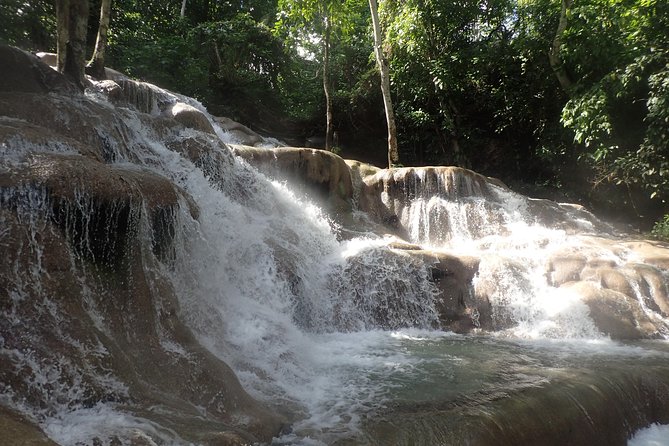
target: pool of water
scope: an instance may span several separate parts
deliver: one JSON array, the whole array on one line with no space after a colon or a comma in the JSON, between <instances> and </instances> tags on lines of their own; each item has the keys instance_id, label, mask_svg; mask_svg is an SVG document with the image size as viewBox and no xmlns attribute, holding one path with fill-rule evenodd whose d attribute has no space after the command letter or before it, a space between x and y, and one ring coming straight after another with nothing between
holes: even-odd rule
<instances>
[{"instance_id":1,"label":"pool of water","mask_svg":"<svg viewBox=\"0 0 669 446\"><path fill-rule=\"evenodd\" d=\"M340 333L320 336L323 385L328 396L309 409L311 415L294 423L292 433L276 440L276 444L498 444L601 444L624 444L636 431L668 413L664 398L669 395L669 343L651 341L623 344L606 340L523 340L482 335L459 335L443 332L409 330L394 332ZM561 430L571 431L567 437Z\"/></svg>"}]
</instances>

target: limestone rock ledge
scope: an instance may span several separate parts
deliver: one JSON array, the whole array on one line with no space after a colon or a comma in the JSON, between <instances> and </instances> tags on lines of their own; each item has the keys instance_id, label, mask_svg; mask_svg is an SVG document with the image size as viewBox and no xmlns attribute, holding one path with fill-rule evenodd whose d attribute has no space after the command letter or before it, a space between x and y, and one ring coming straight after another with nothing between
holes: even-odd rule
<instances>
[{"instance_id":1,"label":"limestone rock ledge","mask_svg":"<svg viewBox=\"0 0 669 446\"><path fill-rule=\"evenodd\" d=\"M290 181L293 186L298 186L298 190L308 195L335 213L343 213L351 210L352 186L351 173L345 161L337 155L327 151L315 149L288 147L281 147L268 149L234 145L230 145L234 153L265 174L275 179Z\"/></svg>"},{"instance_id":2,"label":"limestone rock ledge","mask_svg":"<svg viewBox=\"0 0 669 446\"><path fill-rule=\"evenodd\" d=\"M63 411L108 404L167 428L182 439L203 445L238 445L269 441L280 432L283 420L247 394L230 368L201 345L179 317L179 304L171 283L163 273L173 257L175 224L198 219L198 210L189 194L155 171L135 165L138 156L151 155L150 142L132 126L132 120L140 120L154 137L175 142L186 128L173 117L148 112L156 98L142 93L135 102L147 112L135 114L115 86L107 82L99 94L111 95L108 102L91 100L71 85L68 80L34 57L16 48L0 46L0 258L0 388L8 399L0 407L0 423L4 433L17 432L16 441L51 445L37 426ZM192 129L192 154L203 157L223 151L207 129ZM41 418L29 421L5 406L14 398L22 408L32 408ZM229 167L232 157L228 152L211 165L211 176L224 177L220 170ZM130 431L114 433L133 444L149 444ZM121 441L117 438L100 438L101 443ZM48 374L50 382L40 384Z\"/></svg>"}]
</instances>

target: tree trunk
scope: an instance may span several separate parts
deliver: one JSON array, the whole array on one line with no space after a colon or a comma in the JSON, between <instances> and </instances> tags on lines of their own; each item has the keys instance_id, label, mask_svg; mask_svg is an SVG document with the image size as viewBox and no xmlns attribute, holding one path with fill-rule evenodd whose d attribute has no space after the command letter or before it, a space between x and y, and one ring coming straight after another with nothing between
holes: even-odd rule
<instances>
[{"instance_id":1,"label":"tree trunk","mask_svg":"<svg viewBox=\"0 0 669 446\"><path fill-rule=\"evenodd\" d=\"M111 8L111 0L102 0L101 4L99 25L94 52L92 57L88 64L89 74L99 80L106 78L105 69L105 52L107 41L107 36L109 27Z\"/></svg>"},{"instance_id":2,"label":"tree trunk","mask_svg":"<svg viewBox=\"0 0 669 446\"><path fill-rule=\"evenodd\" d=\"M57 0L56 5L57 6L58 54L57 58L58 70L73 80L76 85L83 91L87 83L85 76L85 65L86 41L89 10L88 0Z\"/></svg>"},{"instance_id":3,"label":"tree trunk","mask_svg":"<svg viewBox=\"0 0 669 446\"><path fill-rule=\"evenodd\" d=\"M570 96L573 92L574 84L565 67L561 55L562 37L568 25L567 13L573 4L573 0L561 0L561 12L557 30L553 40L551 48L549 52L549 62L563 90Z\"/></svg>"},{"instance_id":4,"label":"tree trunk","mask_svg":"<svg viewBox=\"0 0 669 446\"><path fill-rule=\"evenodd\" d=\"M372 18L374 37L374 48L381 79L381 87L383 98L388 130L388 167L390 168L399 165L399 157L393 107L390 92L389 65L382 51L382 38L379 20L377 0L369 0L370 9Z\"/></svg>"},{"instance_id":5,"label":"tree trunk","mask_svg":"<svg viewBox=\"0 0 669 446\"><path fill-rule=\"evenodd\" d=\"M185 17L185 13L187 0L182 0L182 3L180 13L180 17L183 18Z\"/></svg>"},{"instance_id":6,"label":"tree trunk","mask_svg":"<svg viewBox=\"0 0 669 446\"><path fill-rule=\"evenodd\" d=\"M57 68L58 72L64 73L66 53L69 31L69 0L57 0L56 3L57 29Z\"/></svg>"},{"instance_id":7,"label":"tree trunk","mask_svg":"<svg viewBox=\"0 0 669 446\"><path fill-rule=\"evenodd\" d=\"M332 100L329 70L330 45L331 29L330 18L327 9L327 5L325 5L325 33L323 41L323 85L326 102L326 127L325 150L332 151L333 135L333 119Z\"/></svg>"}]
</instances>

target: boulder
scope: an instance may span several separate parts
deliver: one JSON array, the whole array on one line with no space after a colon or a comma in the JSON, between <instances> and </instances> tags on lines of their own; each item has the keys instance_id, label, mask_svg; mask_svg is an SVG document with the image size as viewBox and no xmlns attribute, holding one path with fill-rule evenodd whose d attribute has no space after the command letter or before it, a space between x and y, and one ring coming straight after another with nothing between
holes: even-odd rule
<instances>
[{"instance_id":1,"label":"boulder","mask_svg":"<svg viewBox=\"0 0 669 446\"><path fill-rule=\"evenodd\" d=\"M34 54L43 62L53 68L57 68L57 53L43 52L38 52Z\"/></svg>"},{"instance_id":2,"label":"boulder","mask_svg":"<svg viewBox=\"0 0 669 446\"><path fill-rule=\"evenodd\" d=\"M622 241L618 239L586 235L581 235L579 239L579 244L565 247L551 255L547 262L547 280L550 285L558 287L567 287L577 291L590 308L591 316L600 330L615 338L635 338L655 337L669 329L666 322L661 319L669 317L669 286L666 281L669 263L669 252L664 244L648 241Z\"/></svg>"},{"instance_id":3,"label":"boulder","mask_svg":"<svg viewBox=\"0 0 669 446\"><path fill-rule=\"evenodd\" d=\"M36 56L14 47L0 44L0 92L47 93L51 92L72 95L81 95L81 92L76 85L63 75L54 70Z\"/></svg>"},{"instance_id":4,"label":"boulder","mask_svg":"<svg viewBox=\"0 0 669 446\"><path fill-rule=\"evenodd\" d=\"M574 253L575 254L565 254L552 256L547 263L547 280L549 284L556 287L568 282L580 280L581 274L587 262L587 258L585 256Z\"/></svg>"},{"instance_id":5,"label":"boulder","mask_svg":"<svg viewBox=\"0 0 669 446\"><path fill-rule=\"evenodd\" d=\"M107 97L110 102L120 102L123 98L123 91L119 84L112 80L107 79L95 82L94 84L99 91L103 93Z\"/></svg>"},{"instance_id":6,"label":"boulder","mask_svg":"<svg viewBox=\"0 0 669 446\"><path fill-rule=\"evenodd\" d=\"M218 124L223 132L227 133L232 143L239 144L245 146L258 146L263 144L264 138L249 128L231 119L224 117L214 117L214 121Z\"/></svg>"},{"instance_id":7,"label":"boulder","mask_svg":"<svg viewBox=\"0 0 669 446\"><path fill-rule=\"evenodd\" d=\"M28 155L5 174L0 175L0 188L3 192L2 206L14 210L25 206L26 194L35 193L42 194L43 212L50 212L69 238L77 238L86 235L85 252L92 260L111 265L119 264L132 246L126 245L131 232L136 230L136 221L144 211L151 229L152 245L155 255L166 256L171 248L175 215L181 203L186 203L193 218L197 218L198 210L192 199L167 179L147 170L133 169L101 163L78 155L36 153Z\"/></svg>"},{"instance_id":8,"label":"boulder","mask_svg":"<svg viewBox=\"0 0 669 446\"><path fill-rule=\"evenodd\" d=\"M439 293L436 299L441 324L445 329L460 333L468 332L475 329L492 329L492 316L490 303L487 297L474 293L472 281L478 270L479 259L471 256L458 256L442 252L426 251L425 255L436 260L432 268L432 278L438 289Z\"/></svg>"},{"instance_id":9,"label":"boulder","mask_svg":"<svg viewBox=\"0 0 669 446\"><path fill-rule=\"evenodd\" d=\"M590 316L598 329L603 333L616 340L654 338L658 337L657 321L653 321L652 317L646 314L638 301L629 298L624 294L617 291L599 287L591 282L574 282L563 285L571 290L576 291L589 308Z\"/></svg>"},{"instance_id":10,"label":"boulder","mask_svg":"<svg viewBox=\"0 0 669 446\"><path fill-rule=\"evenodd\" d=\"M402 251L411 256L430 266L431 272L430 277L437 289L435 300L441 328L458 333L465 333L477 329L493 329L490 303L486 296L474 292L472 282L478 271L479 259L473 256L457 255L441 251L426 250L417 245L397 241L389 244L389 248Z\"/></svg>"},{"instance_id":11,"label":"boulder","mask_svg":"<svg viewBox=\"0 0 669 446\"><path fill-rule=\"evenodd\" d=\"M289 181L301 191L332 210L335 214L350 211L352 194L352 182L349 168L344 160L331 152L314 149L287 147L265 149L236 145L230 145L234 153L262 172L273 178Z\"/></svg>"},{"instance_id":12,"label":"boulder","mask_svg":"<svg viewBox=\"0 0 669 446\"><path fill-rule=\"evenodd\" d=\"M198 109L190 105L180 102L178 102L171 107L170 112L171 116L177 121L186 127L201 131L207 133L215 135L214 128L206 116Z\"/></svg>"}]
</instances>

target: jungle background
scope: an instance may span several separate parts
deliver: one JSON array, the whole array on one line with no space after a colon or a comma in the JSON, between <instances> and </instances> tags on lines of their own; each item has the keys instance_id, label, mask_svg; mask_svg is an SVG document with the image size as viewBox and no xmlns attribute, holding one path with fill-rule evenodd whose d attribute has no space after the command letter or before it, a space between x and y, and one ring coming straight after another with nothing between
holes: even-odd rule
<instances>
[{"instance_id":1,"label":"jungle background","mask_svg":"<svg viewBox=\"0 0 669 446\"><path fill-rule=\"evenodd\" d=\"M667 239L669 233L669 1L655 0L384 0L379 2L384 54L388 60L401 166L457 165L499 178L516 190L534 196L581 203L603 217ZM369 3L365 0L261 0L250 1L176 0L112 0L106 65L134 77L197 98L215 115L230 117L262 134L274 136L293 146L320 146L325 136L328 90L335 136L333 152L384 167L387 162L386 125L378 71L375 64ZM48 0L4 0L0 5L0 42L35 51L56 51L55 3ZM90 0L89 47L94 47L101 0Z\"/></svg>"}]
</instances>

